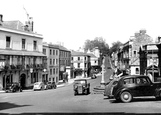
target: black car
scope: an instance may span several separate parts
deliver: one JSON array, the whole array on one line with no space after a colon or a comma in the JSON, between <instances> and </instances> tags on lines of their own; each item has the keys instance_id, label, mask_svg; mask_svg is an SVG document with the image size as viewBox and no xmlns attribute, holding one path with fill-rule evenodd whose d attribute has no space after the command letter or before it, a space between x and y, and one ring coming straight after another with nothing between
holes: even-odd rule
<instances>
[{"instance_id":1,"label":"black car","mask_svg":"<svg viewBox=\"0 0 161 115\"><path fill-rule=\"evenodd\" d=\"M47 82L47 85L48 89L54 89L52 88L56 89L57 87L56 83L54 82Z\"/></svg>"},{"instance_id":2,"label":"black car","mask_svg":"<svg viewBox=\"0 0 161 115\"><path fill-rule=\"evenodd\" d=\"M78 79L74 81L73 87L74 91L74 95L80 94L84 94L88 95L90 92L90 83L88 83L86 79Z\"/></svg>"},{"instance_id":3,"label":"black car","mask_svg":"<svg viewBox=\"0 0 161 115\"><path fill-rule=\"evenodd\" d=\"M7 83L5 90L6 93L11 92L18 92L16 91L22 92L22 90L20 84L16 82L8 84Z\"/></svg>"},{"instance_id":4,"label":"black car","mask_svg":"<svg viewBox=\"0 0 161 115\"><path fill-rule=\"evenodd\" d=\"M111 93L108 93L112 96L117 100L121 100L123 102L128 102L132 101L133 97L140 97L151 96L155 96L157 100L158 99L161 99L161 83L153 83L148 76L140 75L126 75L128 76L124 76L119 79L119 80L112 83Z\"/></svg>"}]
</instances>

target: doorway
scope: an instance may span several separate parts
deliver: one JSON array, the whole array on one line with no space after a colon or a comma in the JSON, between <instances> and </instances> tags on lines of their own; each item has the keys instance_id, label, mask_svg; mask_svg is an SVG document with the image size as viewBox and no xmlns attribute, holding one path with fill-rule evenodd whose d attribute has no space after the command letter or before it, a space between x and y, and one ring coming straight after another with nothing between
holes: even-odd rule
<instances>
[{"instance_id":1,"label":"doorway","mask_svg":"<svg viewBox=\"0 0 161 115\"><path fill-rule=\"evenodd\" d=\"M26 75L25 74L21 74L20 79L20 84L23 90L24 89L26 88Z\"/></svg>"}]
</instances>

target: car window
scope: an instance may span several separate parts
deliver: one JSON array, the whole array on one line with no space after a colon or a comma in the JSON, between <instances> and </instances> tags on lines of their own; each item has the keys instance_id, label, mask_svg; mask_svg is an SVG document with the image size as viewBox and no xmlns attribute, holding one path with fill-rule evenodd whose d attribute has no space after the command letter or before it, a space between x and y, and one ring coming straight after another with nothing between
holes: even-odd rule
<instances>
[{"instance_id":1,"label":"car window","mask_svg":"<svg viewBox=\"0 0 161 115\"><path fill-rule=\"evenodd\" d=\"M134 84L134 79L132 78L126 78L128 79L124 79L124 84Z\"/></svg>"},{"instance_id":2,"label":"car window","mask_svg":"<svg viewBox=\"0 0 161 115\"><path fill-rule=\"evenodd\" d=\"M84 81L75 81L75 83L85 84L84 83L86 82Z\"/></svg>"},{"instance_id":3,"label":"car window","mask_svg":"<svg viewBox=\"0 0 161 115\"><path fill-rule=\"evenodd\" d=\"M149 83L146 78L142 77L143 78L136 78L136 84L145 84Z\"/></svg>"}]
</instances>

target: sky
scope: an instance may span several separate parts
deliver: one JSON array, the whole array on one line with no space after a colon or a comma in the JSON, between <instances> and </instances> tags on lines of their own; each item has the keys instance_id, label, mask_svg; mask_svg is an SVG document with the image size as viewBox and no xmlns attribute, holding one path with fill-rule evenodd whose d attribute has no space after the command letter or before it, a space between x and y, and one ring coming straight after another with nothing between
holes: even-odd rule
<instances>
[{"instance_id":1,"label":"sky","mask_svg":"<svg viewBox=\"0 0 161 115\"><path fill-rule=\"evenodd\" d=\"M97 37L102 37L110 47L113 42L119 41L123 43L127 42L129 40L130 36L134 36L134 33L139 32L140 29L146 29L148 35L152 37L154 40L161 35L161 12L160 8L161 0L0 0L1 7L0 8L0 14L3 14L3 20L5 21L18 20L24 23L27 18L26 13L24 9L25 8L30 17L33 17L34 23L34 32L36 32L43 35L43 42L54 43L52 44L60 43L68 49L77 50L81 47L83 47L86 39L93 40Z\"/></svg>"}]
</instances>

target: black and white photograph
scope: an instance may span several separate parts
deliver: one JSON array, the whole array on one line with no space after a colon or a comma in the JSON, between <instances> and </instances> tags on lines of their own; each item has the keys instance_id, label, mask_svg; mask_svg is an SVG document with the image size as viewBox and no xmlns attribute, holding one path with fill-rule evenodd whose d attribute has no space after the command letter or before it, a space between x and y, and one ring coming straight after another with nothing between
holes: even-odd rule
<instances>
[{"instance_id":1,"label":"black and white photograph","mask_svg":"<svg viewBox=\"0 0 161 115\"><path fill-rule=\"evenodd\" d=\"M141 115L149 114L147 115L161 114L161 0L0 0L0 115L88 115L134 115L136 114Z\"/></svg>"}]
</instances>

